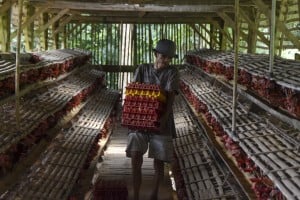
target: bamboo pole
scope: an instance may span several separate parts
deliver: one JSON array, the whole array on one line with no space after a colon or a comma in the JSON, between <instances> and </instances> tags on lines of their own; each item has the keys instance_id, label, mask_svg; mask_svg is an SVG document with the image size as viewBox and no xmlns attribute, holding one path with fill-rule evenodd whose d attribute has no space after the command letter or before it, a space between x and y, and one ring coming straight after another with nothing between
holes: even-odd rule
<instances>
[{"instance_id":1,"label":"bamboo pole","mask_svg":"<svg viewBox=\"0 0 300 200\"><path fill-rule=\"evenodd\" d=\"M235 136L236 124L236 116L237 98L237 87L238 69L238 61L239 43L239 0L235 0L235 28L234 47L235 50L234 55L234 74L233 93L233 97L232 116L232 132Z\"/></svg>"},{"instance_id":2,"label":"bamboo pole","mask_svg":"<svg viewBox=\"0 0 300 200\"><path fill-rule=\"evenodd\" d=\"M151 26L152 25L148 24L148 30L149 38L148 42L149 40L148 49L149 49L148 54L148 58L149 62L151 62L152 52L153 54L152 49L153 45L152 44L152 37Z\"/></svg>"},{"instance_id":3,"label":"bamboo pole","mask_svg":"<svg viewBox=\"0 0 300 200\"><path fill-rule=\"evenodd\" d=\"M275 30L276 12L276 0L272 0L272 9L270 18L271 23L270 24L270 47L269 64L269 75L271 79L273 71L274 58L275 38Z\"/></svg>"},{"instance_id":4,"label":"bamboo pole","mask_svg":"<svg viewBox=\"0 0 300 200\"><path fill-rule=\"evenodd\" d=\"M20 68L20 52L21 40L21 36L22 28L21 30L22 22L22 18L23 4L23 0L18 0L18 22L17 37L16 56L16 61L15 80L15 97L16 95L15 104L15 110L16 120L17 130L20 130L20 99L19 86Z\"/></svg>"},{"instance_id":5,"label":"bamboo pole","mask_svg":"<svg viewBox=\"0 0 300 200\"><path fill-rule=\"evenodd\" d=\"M101 31L98 24L96 26L96 31L97 43L97 47L98 45L96 52L97 50L97 64L101 63L101 59L102 55L100 55L100 49L104 48L102 47L101 38L100 39L101 33Z\"/></svg>"},{"instance_id":6,"label":"bamboo pole","mask_svg":"<svg viewBox=\"0 0 300 200\"><path fill-rule=\"evenodd\" d=\"M133 37L134 44L133 45L134 54L133 55L133 63L134 67L136 67L138 62L137 57L137 26L138 25L134 24Z\"/></svg>"}]
</instances>

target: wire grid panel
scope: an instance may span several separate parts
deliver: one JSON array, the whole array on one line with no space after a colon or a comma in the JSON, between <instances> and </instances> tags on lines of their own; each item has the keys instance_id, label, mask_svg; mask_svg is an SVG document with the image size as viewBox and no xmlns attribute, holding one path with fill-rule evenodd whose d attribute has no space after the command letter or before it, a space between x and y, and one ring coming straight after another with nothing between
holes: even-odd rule
<instances>
[{"instance_id":1,"label":"wire grid panel","mask_svg":"<svg viewBox=\"0 0 300 200\"><path fill-rule=\"evenodd\" d=\"M180 171L183 177L186 190L187 191L188 199L227 199L238 199L238 194L235 193L226 179L225 173L216 162L211 150L203 136L203 131L197 126L195 121L192 117L187 105L182 104L183 99L179 97L176 101L174 107L174 111L176 130L176 136L173 140L176 156L178 160L180 168Z\"/></svg>"},{"instance_id":2,"label":"wire grid panel","mask_svg":"<svg viewBox=\"0 0 300 200\"><path fill-rule=\"evenodd\" d=\"M49 146L42 155L39 160L31 169L30 173L25 176L22 180L9 191L7 199L14 199L18 198L27 199L47 199L51 200L64 199L68 199L72 189L79 177L80 173L86 162L90 151L95 141L100 130L89 128L80 127L75 123L68 130L64 131L63 136L59 136L54 139L55 143L53 146ZM115 98L110 97L110 104L106 104L105 106L113 107L118 98L118 94L114 91L107 91L104 93L114 97ZM96 109L100 107L96 105L101 101L95 101L100 98L106 98L99 90L97 96L93 101L89 101L88 104L94 104ZM104 112L111 110L103 107ZM102 116L108 117L110 113L108 113ZM104 123L103 120L99 120L99 123ZM98 110L100 114L102 110Z\"/></svg>"},{"instance_id":3,"label":"wire grid panel","mask_svg":"<svg viewBox=\"0 0 300 200\"><path fill-rule=\"evenodd\" d=\"M242 150L247 153L247 156L252 159L255 163L274 183L287 198L296 199L300 199L300 184L299 180L300 174L299 167L300 169L299 154L299 143L296 138L286 137L288 133L278 128L275 129L274 126L270 126L266 120L253 113L249 113L244 109L242 105L238 103L237 109L236 126L237 131L233 134L231 130L232 116L231 111L228 107L224 107L216 109L210 109L212 106L207 106L209 111L216 120L223 128L229 136L235 136L234 140L237 141ZM222 95L211 95L213 92L209 94L214 98L203 98L201 94L197 94L199 99L207 105L216 103L215 98L222 98ZM189 79L192 80L197 80L197 83L193 87L189 87L192 91L196 85L199 87L204 84L198 83L204 80L200 78L198 79ZM185 77L186 72L182 74ZM192 92L197 93L198 90ZM229 104L230 99L227 98ZM191 73L186 76L189 77ZM191 81L189 84L193 84Z\"/></svg>"}]
</instances>

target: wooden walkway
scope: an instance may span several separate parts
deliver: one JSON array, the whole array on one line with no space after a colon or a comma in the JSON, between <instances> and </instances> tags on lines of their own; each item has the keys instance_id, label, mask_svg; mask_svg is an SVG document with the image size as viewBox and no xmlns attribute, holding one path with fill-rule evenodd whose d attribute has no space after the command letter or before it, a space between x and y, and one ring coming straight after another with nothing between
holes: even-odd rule
<instances>
[{"instance_id":1,"label":"wooden walkway","mask_svg":"<svg viewBox=\"0 0 300 200\"><path fill-rule=\"evenodd\" d=\"M132 182L131 163L131 159L126 157L125 151L126 147L127 139L127 129L121 126L118 122L115 128L114 128L108 144L103 156L102 155L103 161L98 163L96 173L95 175L98 176L98 181L99 179L114 180L122 180L126 182L129 194L129 200L133 199L132 198ZM142 168L142 174L143 178L142 183L140 195L140 199L147 200L149 197L151 190L152 181L154 172L153 165L153 160L147 157L147 152L144 157L144 160ZM159 200L173 200L177 198L172 190L171 182L168 174L168 166L165 166L165 178L160 188L159 195Z\"/></svg>"}]
</instances>

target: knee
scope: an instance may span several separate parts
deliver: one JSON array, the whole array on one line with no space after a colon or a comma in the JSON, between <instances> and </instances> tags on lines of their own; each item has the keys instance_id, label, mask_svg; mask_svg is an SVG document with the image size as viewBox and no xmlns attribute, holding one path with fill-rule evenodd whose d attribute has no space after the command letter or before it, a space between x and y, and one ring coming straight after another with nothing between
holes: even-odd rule
<instances>
[{"instance_id":1,"label":"knee","mask_svg":"<svg viewBox=\"0 0 300 200\"><path fill-rule=\"evenodd\" d=\"M143 162L143 156L141 152L136 151L132 151L131 153L131 157L132 165L137 167L141 167L141 166Z\"/></svg>"}]
</instances>

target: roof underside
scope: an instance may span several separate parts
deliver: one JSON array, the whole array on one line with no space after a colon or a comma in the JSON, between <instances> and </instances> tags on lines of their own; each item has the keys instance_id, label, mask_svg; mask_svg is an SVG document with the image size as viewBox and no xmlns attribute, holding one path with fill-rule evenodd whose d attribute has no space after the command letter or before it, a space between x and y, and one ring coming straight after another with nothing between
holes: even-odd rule
<instances>
[{"instance_id":1,"label":"roof underside","mask_svg":"<svg viewBox=\"0 0 300 200\"><path fill-rule=\"evenodd\" d=\"M69 0L61 1L32 0L28 0L28 3L42 9L43 8L47 8L49 13L54 12L52 13L66 12L73 15L72 16L71 22L90 23L97 23L101 22L116 23L122 22L123 23L192 23L217 21L221 21L220 13L225 12L230 13L234 13L235 0L187 0L189 1L177 0L170 1L162 0L157 1L149 0L131 0L127 1L123 0L105 0L73 1ZM241 8L249 9L257 7L257 2L262 2L269 7L272 1L268 0L240 0L239 3Z\"/></svg>"}]
</instances>

